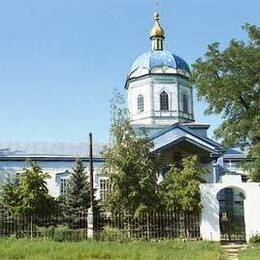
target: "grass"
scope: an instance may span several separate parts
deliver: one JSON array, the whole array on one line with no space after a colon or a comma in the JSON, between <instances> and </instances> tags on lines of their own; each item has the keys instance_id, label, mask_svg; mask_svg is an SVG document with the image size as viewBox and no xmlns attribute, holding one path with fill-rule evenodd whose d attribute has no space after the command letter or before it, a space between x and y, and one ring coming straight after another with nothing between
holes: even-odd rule
<instances>
[{"instance_id":1,"label":"grass","mask_svg":"<svg viewBox=\"0 0 260 260\"><path fill-rule=\"evenodd\" d=\"M57 242L45 240L28 240L2 239L0 242L0 259L12 259L41 260L88 259L143 259L141 260L150 259L160 259L203 260L211 260L224 259L219 244L215 243L198 241L194 242L185 242L174 240L155 242L144 242L140 241L119 243L120 242L100 242L94 241L72 242Z\"/></svg>"},{"instance_id":2,"label":"grass","mask_svg":"<svg viewBox=\"0 0 260 260\"><path fill-rule=\"evenodd\" d=\"M239 260L259 260L260 258L260 243L255 243L257 244L252 244L246 249L239 251Z\"/></svg>"}]
</instances>

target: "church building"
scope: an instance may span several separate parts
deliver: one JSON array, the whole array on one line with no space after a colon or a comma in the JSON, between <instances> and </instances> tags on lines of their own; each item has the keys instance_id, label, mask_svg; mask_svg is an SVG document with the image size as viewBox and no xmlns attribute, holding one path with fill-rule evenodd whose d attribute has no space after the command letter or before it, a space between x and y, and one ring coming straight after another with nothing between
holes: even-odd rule
<instances>
[{"instance_id":1,"label":"church building","mask_svg":"<svg viewBox=\"0 0 260 260\"><path fill-rule=\"evenodd\" d=\"M164 166L161 172L161 178L163 178L169 164L179 160L188 155L197 155L202 165L206 166L208 170L205 178L208 183L216 183L221 181L221 176L230 173L244 175L238 164L247 156L238 150L232 149L224 151L222 145L207 137L207 130L211 125L195 121L193 102L193 90L190 81L190 69L185 60L163 47L166 35L160 21L159 13L155 13L153 25L150 34L150 50L136 58L128 72L125 87L127 94L127 102L133 127L139 134L146 133L154 145L150 153L160 153L163 159ZM70 173L77 158L81 158L86 166L88 166L88 144L50 143L23 143L11 142L9 143L0 143L0 182L4 180L7 175L15 175L28 165L28 159L39 163L50 176L47 182L50 194L56 197L65 192ZM102 175L102 166L105 160L100 153L102 146L98 145L94 147L94 185L97 190L97 198L103 199L108 191L107 177Z\"/></svg>"}]
</instances>

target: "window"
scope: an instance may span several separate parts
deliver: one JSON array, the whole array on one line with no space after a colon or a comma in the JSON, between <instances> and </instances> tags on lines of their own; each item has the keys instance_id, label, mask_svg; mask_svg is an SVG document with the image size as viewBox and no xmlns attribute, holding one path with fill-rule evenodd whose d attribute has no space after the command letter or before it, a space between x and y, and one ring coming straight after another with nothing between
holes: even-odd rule
<instances>
[{"instance_id":1,"label":"window","mask_svg":"<svg viewBox=\"0 0 260 260\"><path fill-rule=\"evenodd\" d=\"M183 111L184 113L188 113L188 96L185 94L184 93L182 97L183 107Z\"/></svg>"},{"instance_id":2,"label":"window","mask_svg":"<svg viewBox=\"0 0 260 260\"><path fill-rule=\"evenodd\" d=\"M62 195L66 193L66 191L68 183L68 179L66 178L61 178L60 181L60 195Z\"/></svg>"},{"instance_id":3,"label":"window","mask_svg":"<svg viewBox=\"0 0 260 260\"><path fill-rule=\"evenodd\" d=\"M169 110L169 106L168 95L164 90L160 95L160 110L164 110L165 111Z\"/></svg>"},{"instance_id":4,"label":"window","mask_svg":"<svg viewBox=\"0 0 260 260\"><path fill-rule=\"evenodd\" d=\"M139 112L143 112L144 110L144 99L142 95L138 95L137 102L138 113Z\"/></svg>"},{"instance_id":5,"label":"window","mask_svg":"<svg viewBox=\"0 0 260 260\"><path fill-rule=\"evenodd\" d=\"M108 196L111 191L111 186L109 182L109 179L102 179L104 178L100 179L100 187L99 185L100 191L100 198L101 202L104 202L107 198Z\"/></svg>"}]
</instances>

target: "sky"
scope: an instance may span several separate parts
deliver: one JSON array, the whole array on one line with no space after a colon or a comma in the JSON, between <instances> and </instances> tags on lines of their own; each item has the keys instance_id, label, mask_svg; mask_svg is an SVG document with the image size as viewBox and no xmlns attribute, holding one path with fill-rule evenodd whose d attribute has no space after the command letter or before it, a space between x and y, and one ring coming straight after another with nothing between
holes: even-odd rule
<instances>
[{"instance_id":1,"label":"sky","mask_svg":"<svg viewBox=\"0 0 260 260\"><path fill-rule=\"evenodd\" d=\"M124 92L124 86L127 73L132 63L137 56L150 49L149 33L153 22L153 14L155 10L155 1L149 0L94 0L0 0L0 121L1 127L0 141L23 142L45 141L50 142L86 142L89 132L93 133L94 141L102 143L108 141L109 123L109 103L114 87ZM240 26L247 22L259 25L260 11L260 0L174 0L161 0L159 6L161 21L166 33L165 47L185 59L190 65L198 58L203 56L209 43L218 41L224 49L232 38L245 40L246 36ZM203 102L194 101L195 117L197 121L211 124L210 137L215 128L222 122L220 116L205 116L203 113L207 105Z\"/></svg>"}]
</instances>

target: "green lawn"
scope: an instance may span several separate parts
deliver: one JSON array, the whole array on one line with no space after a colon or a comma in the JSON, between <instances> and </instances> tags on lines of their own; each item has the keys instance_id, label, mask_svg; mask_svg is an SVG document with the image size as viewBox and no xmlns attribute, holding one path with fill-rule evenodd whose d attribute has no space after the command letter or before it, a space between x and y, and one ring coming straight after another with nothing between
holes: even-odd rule
<instances>
[{"instance_id":1,"label":"green lawn","mask_svg":"<svg viewBox=\"0 0 260 260\"><path fill-rule=\"evenodd\" d=\"M157 242L126 242L122 243L116 242L100 242L94 241L72 242L59 242L39 240L17 240L13 239L7 240L2 239L0 242L0 260L7 259L48 260L61 259L59 260L73 259L150 259L179 259L183 260L187 259L194 260L207 260L224 259L221 252L219 244L207 242L184 242L172 240Z\"/></svg>"},{"instance_id":2,"label":"green lawn","mask_svg":"<svg viewBox=\"0 0 260 260\"><path fill-rule=\"evenodd\" d=\"M255 244L249 245L248 249L243 250L239 251L239 260L259 260L260 258L260 243Z\"/></svg>"}]
</instances>

